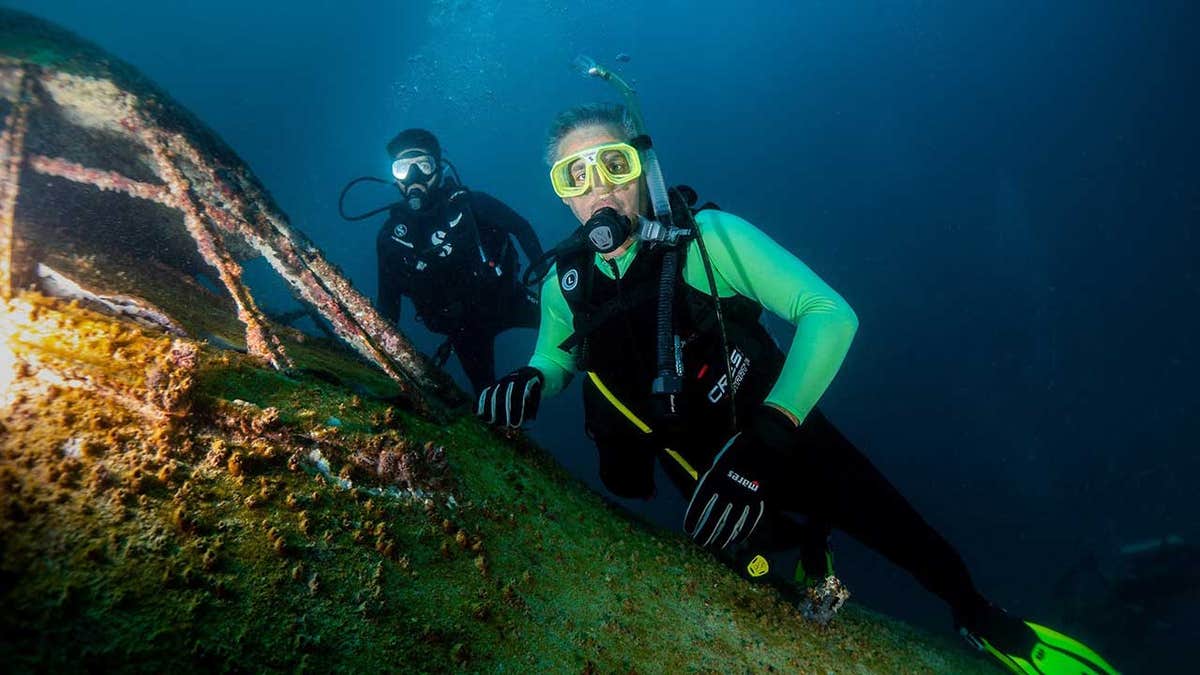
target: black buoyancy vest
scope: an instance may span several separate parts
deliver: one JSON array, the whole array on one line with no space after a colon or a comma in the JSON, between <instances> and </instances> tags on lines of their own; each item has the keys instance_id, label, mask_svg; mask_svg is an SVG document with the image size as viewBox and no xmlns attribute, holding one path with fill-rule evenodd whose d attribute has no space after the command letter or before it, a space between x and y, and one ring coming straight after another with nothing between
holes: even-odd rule
<instances>
[{"instance_id":1,"label":"black buoyancy vest","mask_svg":"<svg viewBox=\"0 0 1200 675\"><path fill-rule=\"evenodd\" d=\"M655 376L656 310L663 249L641 248L623 277L613 280L598 270L591 250L559 259L557 269L558 281L573 315L575 334L559 346L573 352L579 369L590 373L583 383L587 431L604 454L606 445L627 447L631 444L673 448L701 471L708 466L713 455L730 435L730 389L736 392L738 420L748 419L749 412L763 400L779 374L785 356L760 322L761 304L740 295L720 299L731 354L732 384L728 376L712 296L691 287L681 279L687 248L681 250L675 302L674 331L681 344L684 385L681 414L674 424L662 416L650 390ZM653 430L646 434L601 391L592 374L615 398Z\"/></svg>"},{"instance_id":2,"label":"black buoyancy vest","mask_svg":"<svg viewBox=\"0 0 1200 675\"><path fill-rule=\"evenodd\" d=\"M454 327L471 313L488 314L490 306L500 302L503 288L516 283L518 259L507 235L493 228L481 228L471 206L470 190L457 186L452 193L427 212L411 212L400 206L392 211L387 226L391 228L390 239L398 255L403 273L408 277L407 287L419 317L435 332L444 332Z\"/></svg>"}]
</instances>

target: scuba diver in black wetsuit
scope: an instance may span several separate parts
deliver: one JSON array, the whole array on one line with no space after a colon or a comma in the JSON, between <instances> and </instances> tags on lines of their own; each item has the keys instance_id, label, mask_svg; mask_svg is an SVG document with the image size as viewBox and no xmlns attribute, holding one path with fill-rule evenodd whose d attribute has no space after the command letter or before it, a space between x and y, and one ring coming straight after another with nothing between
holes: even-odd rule
<instances>
[{"instance_id":1,"label":"scuba diver in black wetsuit","mask_svg":"<svg viewBox=\"0 0 1200 675\"><path fill-rule=\"evenodd\" d=\"M601 478L608 489L619 496L649 498L654 495L654 461L660 462L676 487L691 498L682 525L694 541L733 562L749 578L768 572L771 552L786 545L802 548L797 579L817 582L807 595L834 612L847 595L833 576L824 540L830 528L839 528L899 565L949 605L962 636L1014 672L1057 675L1116 672L1099 655L1070 637L1010 615L978 592L960 555L815 407L835 375L857 330L857 318L843 298L796 258L747 221L714 208L691 209L695 193L667 191L630 89L625 86L627 106L585 106L562 113L552 128L548 154L553 188L582 225L551 253L555 260L542 284L540 333L530 362L481 392L475 412L486 423L514 428L535 417L541 396L559 393L576 371L586 373L583 388L586 429L598 448ZM758 321L764 308L796 325L796 334L785 354ZM622 85L616 76L590 63L585 72Z\"/></svg>"},{"instance_id":2,"label":"scuba diver in black wetsuit","mask_svg":"<svg viewBox=\"0 0 1200 675\"><path fill-rule=\"evenodd\" d=\"M434 359L442 366L453 349L460 362L476 393L494 379L494 338L500 333L514 327L536 328L538 320L537 302L519 281L519 260L512 239L517 241L530 261L542 257L542 248L530 224L508 206L486 193L466 189L441 154L440 144L434 134L422 129L407 129L387 143L394 182L404 199L396 203L358 216L342 216L350 220L361 220L386 210L389 216L377 234L378 286L377 310L392 323L399 319L402 296L412 300L418 319L432 332L447 336ZM387 182L368 177L355 180L344 189L341 197L358 181Z\"/></svg>"}]
</instances>

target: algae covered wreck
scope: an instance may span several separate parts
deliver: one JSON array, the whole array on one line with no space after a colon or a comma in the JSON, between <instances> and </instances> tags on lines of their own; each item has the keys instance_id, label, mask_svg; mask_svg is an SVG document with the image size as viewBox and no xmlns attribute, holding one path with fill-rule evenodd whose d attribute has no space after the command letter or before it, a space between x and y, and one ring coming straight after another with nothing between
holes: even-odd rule
<instances>
[{"instance_id":1,"label":"algae covered wreck","mask_svg":"<svg viewBox=\"0 0 1200 675\"><path fill-rule=\"evenodd\" d=\"M533 446L493 435L455 411L463 399L288 222L233 151L135 71L68 33L27 15L4 11L0 16L0 372L0 653L9 670L131 669L482 670L781 670L793 672L965 672L985 667L966 651L853 607L829 627L814 626L767 587L749 586L679 537L647 531L606 506ZM270 321L241 282L238 261L261 254L352 349L313 339Z\"/></svg>"}]
</instances>

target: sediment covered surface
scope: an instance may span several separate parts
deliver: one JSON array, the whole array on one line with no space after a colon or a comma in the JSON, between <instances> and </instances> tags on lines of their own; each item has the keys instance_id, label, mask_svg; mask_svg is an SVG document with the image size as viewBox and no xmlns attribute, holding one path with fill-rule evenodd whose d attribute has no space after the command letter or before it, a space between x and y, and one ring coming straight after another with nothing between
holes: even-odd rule
<instances>
[{"instance_id":1,"label":"sediment covered surface","mask_svg":"<svg viewBox=\"0 0 1200 675\"><path fill-rule=\"evenodd\" d=\"M17 670L129 667L163 670L178 667L383 670L515 669L624 671L967 672L989 668L963 647L851 606L826 628L805 621L768 586L751 586L676 534L651 532L608 507L533 446L494 435L466 417L442 427L387 403L389 381L347 353L310 344L306 353L317 376L279 373L248 357L30 293L9 301L4 314L6 398L0 420L0 659Z\"/></svg>"}]
</instances>

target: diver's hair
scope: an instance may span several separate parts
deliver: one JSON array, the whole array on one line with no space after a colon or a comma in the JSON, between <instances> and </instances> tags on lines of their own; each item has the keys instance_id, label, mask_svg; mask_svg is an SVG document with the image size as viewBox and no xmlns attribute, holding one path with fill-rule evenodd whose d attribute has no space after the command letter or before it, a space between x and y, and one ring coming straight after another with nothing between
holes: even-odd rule
<instances>
[{"instance_id":1,"label":"diver's hair","mask_svg":"<svg viewBox=\"0 0 1200 675\"><path fill-rule=\"evenodd\" d=\"M410 128L400 132L387 143L386 150L389 157L393 159L403 151L410 149L421 149L431 153L440 163L441 157L441 149L439 141L433 133L427 130L418 128Z\"/></svg>"},{"instance_id":2,"label":"diver's hair","mask_svg":"<svg viewBox=\"0 0 1200 675\"><path fill-rule=\"evenodd\" d=\"M597 125L606 127L623 140L628 141L634 137L635 133L632 119L623 105L611 103L592 103L571 108L558 114L550 126L545 154L546 164L552 166L557 158L557 146L565 136L578 128Z\"/></svg>"}]
</instances>

